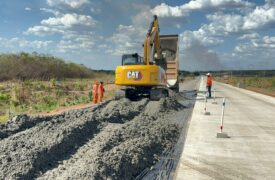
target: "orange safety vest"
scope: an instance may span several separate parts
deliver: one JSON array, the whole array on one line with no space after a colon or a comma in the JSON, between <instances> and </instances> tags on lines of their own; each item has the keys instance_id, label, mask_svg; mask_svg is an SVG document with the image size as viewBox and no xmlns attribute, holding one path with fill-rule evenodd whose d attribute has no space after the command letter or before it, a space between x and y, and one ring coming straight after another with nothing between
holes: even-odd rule
<instances>
[{"instance_id":1,"label":"orange safety vest","mask_svg":"<svg viewBox=\"0 0 275 180\"><path fill-rule=\"evenodd\" d=\"M98 84L94 84L93 87L93 94L98 94Z\"/></svg>"},{"instance_id":2,"label":"orange safety vest","mask_svg":"<svg viewBox=\"0 0 275 180\"><path fill-rule=\"evenodd\" d=\"M212 78L213 77L209 76L207 78L207 86L212 86Z\"/></svg>"}]
</instances>

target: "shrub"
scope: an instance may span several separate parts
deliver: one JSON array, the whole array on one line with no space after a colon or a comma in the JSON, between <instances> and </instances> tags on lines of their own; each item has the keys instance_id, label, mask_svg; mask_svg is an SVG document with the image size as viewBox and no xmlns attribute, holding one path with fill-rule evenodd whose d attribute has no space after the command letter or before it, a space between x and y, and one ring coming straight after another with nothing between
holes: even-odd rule
<instances>
[{"instance_id":1,"label":"shrub","mask_svg":"<svg viewBox=\"0 0 275 180\"><path fill-rule=\"evenodd\" d=\"M9 102L11 97L9 94L4 94L0 93L0 101L5 102Z\"/></svg>"},{"instance_id":2,"label":"shrub","mask_svg":"<svg viewBox=\"0 0 275 180\"><path fill-rule=\"evenodd\" d=\"M94 71L88 68L83 65L79 65L74 63L65 63L63 60L49 55L34 53L30 54L25 52L17 54L0 54L0 81L17 79L22 80L38 79L41 80L49 80L53 78L59 79L70 78L89 78L94 77L95 73Z\"/></svg>"}]
</instances>

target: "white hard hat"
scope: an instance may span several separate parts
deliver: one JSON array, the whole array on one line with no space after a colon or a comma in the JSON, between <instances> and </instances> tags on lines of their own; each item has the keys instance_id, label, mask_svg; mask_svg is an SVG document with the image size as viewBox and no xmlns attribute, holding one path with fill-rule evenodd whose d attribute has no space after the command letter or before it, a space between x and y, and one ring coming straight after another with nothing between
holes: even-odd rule
<instances>
[{"instance_id":1,"label":"white hard hat","mask_svg":"<svg viewBox=\"0 0 275 180\"><path fill-rule=\"evenodd\" d=\"M210 76L210 73L205 74L208 76Z\"/></svg>"}]
</instances>

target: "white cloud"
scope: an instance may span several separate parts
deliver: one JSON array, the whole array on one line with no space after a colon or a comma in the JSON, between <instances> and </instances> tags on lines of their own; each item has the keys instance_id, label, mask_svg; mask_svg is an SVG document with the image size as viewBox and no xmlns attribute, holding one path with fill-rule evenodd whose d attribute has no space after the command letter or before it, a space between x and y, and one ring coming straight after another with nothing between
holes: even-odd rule
<instances>
[{"instance_id":1,"label":"white cloud","mask_svg":"<svg viewBox=\"0 0 275 180\"><path fill-rule=\"evenodd\" d=\"M46 12L47 13L51 13L55 15L56 16L58 16L62 14L58 11L53 9L44 8L40 8L40 10Z\"/></svg>"},{"instance_id":2,"label":"white cloud","mask_svg":"<svg viewBox=\"0 0 275 180\"><path fill-rule=\"evenodd\" d=\"M32 9L29 7L25 7L26 12L27 11L31 11Z\"/></svg>"},{"instance_id":3,"label":"white cloud","mask_svg":"<svg viewBox=\"0 0 275 180\"><path fill-rule=\"evenodd\" d=\"M26 45L33 48L39 49L43 48L47 48L52 42L53 41L40 41L37 40L33 41L28 41Z\"/></svg>"},{"instance_id":4,"label":"white cloud","mask_svg":"<svg viewBox=\"0 0 275 180\"><path fill-rule=\"evenodd\" d=\"M269 4L265 4L265 5L257 7L246 15L234 14L225 14L220 12L205 16L210 22L209 24L205 24L200 27L197 31L192 31L192 36L196 37L196 39L200 40L202 44L206 45L217 44L223 42L218 40L222 39L221 38L232 35L245 34L237 39L241 39L239 40L246 39L256 39L259 35L253 31L255 31L266 28L270 28L275 27L275 6L270 6ZM189 37L189 42L191 39Z\"/></svg>"},{"instance_id":5,"label":"white cloud","mask_svg":"<svg viewBox=\"0 0 275 180\"><path fill-rule=\"evenodd\" d=\"M138 36L138 32L134 26L132 25L127 26L123 25L119 25L117 28L116 32L114 33L110 39L113 44L110 46L108 48L106 52L115 55L120 55L126 53L130 53L137 48L138 44L141 47L142 38L138 39L139 35ZM144 31L144 38L146 33ZM139 43L140 40L140 45Z\"/></svg>"},{"instance_id":6,"label":"white cloud","mask_svg":"<svg viewBox=\"0 0 275 180\"><path fill-rule=\"evenodd\" d=\"M183 9L182 6L178 6L172 7L164 3L161 3L161 4L157 6L151 10L152 13L157 15L161 17L170 17L170 16L174 17L187 16L189 12L187 9Z\"/></svg>"},{"instance_id":7,"label":"white cloud","mask_svg":"<svg viewBox=\"0 0 275 180\"><path fill-rule=\"evenodd\" d=\"M231 8L248 7L254 6L253 5L253 4L246 1L240 0L191 0L189 3L182 5L182 8L194 10L201 9L210 9Z\"/></svg>"},{"instance_id":8,"label":"white cloud","mask_svg":"<svg viewBox=\"0 0 275 180\"><path fill-rule=\"evenodd\" d=\"M89 3L89 1L87 0L47 0L48 5L51 6L55 7L56 6L67 6L71 8L79 8L83 6L85 4Z\"/></svg>"},{"instance_id":9,"label":"white cloud","mask_svg":"<svg viewBox=\"0 0 275 180\"><path fill-rule=\"evenodd\" d=\"M64 27L69 28L75 25L78 25L91 26L89 27L94 26L96 25L96 21L90 16L84 15L79 15L75 13L71 13L73 14L65 14L59 17L51 17L47 19L41 21L41 24L45 26L60 26Z\"/></svg>"},{"instance_id":10,"label":"white cloud","mask_svg":"<svg viewBox=\"0 0 275 180\"><path fill-rule=\"evenodd\" d=\"M268 48L275 48L275 37L265 36L261 39L252 39L251 42L253 45L253 46L257 47ZM275 50L274 51L275 53Z\"/></svg>"},{"instance_id":11,"label":"white cloud","mask_svg":"<svg viewBox=\"0 0 275 180\"><path fill-rule=\"evenodd\" d=\"M58 43L57 47L59 52L60 52L64 53L69 51L71 52L72 50L76 50L78 47L78 45L74 43L72 42L74 41L68 40L66 41L62 40Z\"/></svg>"},{"instance_id":12,"label":"white cloud","mask_svg":"<svg viewBox=\"0 0 275 180\"><path fill-rule=\"evenodd\" d=\"M260 37L258 33L251 33L249 34L245 34L238 38L238 39L242 40L249 39L255 39Z\"/></svg>"},{"instance_id":13,"label":"white cloud","mask_svg":"<svg viewBox=\"0 0 275 180\"><path fill-rule=\"evenodd\" d=\"M102 41L103 37L99 36L95 36L97 35L93 32L88 32L85 34L78 34L77 32L71 31L69 31L64 34L62 38L57 45L57 51L60 52L64 53L67 52L91 52L97 48L96 43L97 42Z\"/></svg>"},{"instance_id":14,"label":"white cloud","mask_svg":"<svg viewBox=\"0 0 275 180\"><path fill-rule=\"evenodd\" d=\"M274 69L275 65L275 37L269 36L266 36L262 37L254 38L248 41L242 42L236 45L233 52L231 53L227 53L224 55L225 61L227 61L229 66L230 66L236 69L236 68L243 69ZM239 67L235 67L232 65L237 63Z\"/></svg>"},{"instance_id":15,"label":"white cloud","mask_svg":"<svg viewBox=\"0 0 275 180\"><path fill-rule=\"evenodd\" d=\"M256 39L256 37L251 39L247 42L237 44L234 49L234 53L239 55L242 56L246 55L247 54L251 54L257 56L261 55L264 56L266 56L262 54L267 54L271 52L273 53L273 56L275 56L275 36L271 37L269 36L259 37L259 35Z\"/></svg>"},{"instance_id":16,"label":"white cloud","mask_svg":"<svg viewBox=\"0 0 275 180\"><path fill-rule=\"evenodd\" d=\"M60 29L51 27L43 26L36 26L32 27L28 28L29 29L25 32L23 33L27 35L33 35L31 34L39 36L50 35L57 33L59 33L64 34L65 32L65 31Z\"/></svg>"},{"instance_id":17,"label":"white cloud","mask_svg":"<svg viewBox=\"0 0 275 180\"><path fill-rule=\"evenodd\" d=\"M267 3L265 6L255 7L257 8L246 16L245 15L244 20L243 29L248 29L246 30L255 29L261 29L267 26L271 25L275 25L275 6L269 6Z\"/></svg>"},{"instance_id":18,"label":"white cloud","mask_svg":"<svg viewBox=\"0 0 275 180\"><path fill-rule=\"evenodd\" d=\"M204 46L210 46L217 45L223 43L223 40L215 37L209 36L208 37L208 33L202 29L197 30L199 31L185 31L185 32L181 34L182 42L181 47L183 48L187 48L193 46L193 43L197 43L199 42Z\"/></svg>"},{"instance_id":19,"label":"white cloud","mask_svg":"<svg viewBox=\"0 0 275 180\"><path fill-rule=\"evenodd\" d=\"M237 33L241 31L241 28L243 24L243 18L241 15L217 13L216 13L212 15L207 15L207 19L211 21L211 23L210 24L205 26L205 30L206 29L213 35L226 35L234 33Z\"/></svg>"},{"instance_id":20,"label":"white cloud","mask_svg":"<svg viewBox=\"0 0 275 180\"><path fill-rule=\"evenodd\" d=\"M240 8L245 8L249 7L249 8L253 6L253 3L250 3L246 1L240 0L191 0L191 1L180 6L170 6L164 3L162 3L151 10L153 14L155 14L161 17L174 17L187 16L191 11L200 10L209 10L218 9L216 10L222 9L235 8L233 9Z\"/></svg>"},{"instance_id":21,"label":"white cloud","mask_svg":"<svg viewBox=\"0 0 275 180\"><path fill-rule=\"evenodd\" d=\"M66 9L61 9L57 10L56 7L52 9L48 8L41 8L40 10L44 12L53 14L55 16L45 19L41 20L40 24L32 27L29 27L26 32L23 33L26 35L31 35L44 36L49 35L58 34L60 39L56 42L52 51L50 52L61 53L69 52L71 53L90 52L96 49L95 45L103 36L96 36L92 29L99 23L94 18L88 15L78 14L73 12L79 12L75 9L68 10L66 6ZM62 6L67 5L73 8L79 8L84 4L89 2L84 0L77 1L67 0L55 1L47 0L48 4L51 6ZM66 12L72 12L70 13L61 13L65 11Z\"/></svg>"},{"instance_id":22,"label":"white cloud","mask_svg":"<svg viewBox=\"0 0 275 180\"><path fill-rule=\"evenodd\" d=\"M14 38L9 38L11 39L5 38L0 38L1 39L0 46L6 48L24 48L41 49L45 49L49 47L53 42L51 41L40 41L38 40L30 41L23 38L20 38L16 37Z\"/></svg>"},{"instance_id":23,"label":"white cloud","mask_svg":"<svg viewBox=\"0 0 275 180\"><path fill-rule=\"evenodd\" d=\"M142 53L143 50L142 45L147 32L149 27L149 23L153 20L153 15L150 11L150 7L148 6L141 6L140 8L140 12L136 15L132 17L132 25L119 25L116 30L111 37L106 39L110 39L112 43L111 45L107 45L106 53L108 53L114 55L119 55L119 56L125 53Z\"/></svg>"},{"instance_id":24,"label":"white cloud","mask_svg":"<svg viewBox=\"0 0 275 180\"><path fill-rule=\"evenodd\" d=\"M225 35L229 34L238 33L246 33L252 30L256 30L275 27L275 6L269 6L267 3L266 5L257 7L251 12L244 16L236 14L232 14L216 13L212 15L208 15L207 18L212 22L208 25L208 28L213 30L214 34L220 33Z\"/></svg>"},{"instance_id":25,"label":"white cloud","mask_svg":"<svg viewBox=\"0 0 275 180\"><path fill-rule=\"evenodd\" d=\"M75 13L69 14L62 14L58 13L56 17L51 17L47 19L45 19L41 21L41 25L34 26L29 28L28 29L24 34L30 35L32 34L41 36L46 35L51 35L56 33L65 34L66 34L68 30L73 30L71 29L77 28L81 26L85 26L87 28L95 27L97 23L96 19L95 21L91 16L84 15L80 15ZM45 9L42 10L45 11Z\"/></svg>"}]
</instances>

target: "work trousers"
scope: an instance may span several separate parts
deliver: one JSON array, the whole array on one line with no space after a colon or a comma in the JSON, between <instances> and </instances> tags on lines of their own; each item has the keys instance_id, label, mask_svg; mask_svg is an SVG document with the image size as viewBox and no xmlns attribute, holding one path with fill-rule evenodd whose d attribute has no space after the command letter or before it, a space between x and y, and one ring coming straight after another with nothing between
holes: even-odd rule
<instances>
[{"instance_id":1,"label":"work trousers","mask_svg":"<svg viewBox=\"0 0 275 180\"><path fill-rule=\"evenodd\" d=\"M103 95L104 97L103 93L99 93L99 102L102 102L103 100Z\"/></svg>"},{"instance_id":2,"label":"work trousers","mask_svg":"<svg viewBox=\"0 0 275 180\"><path fill-rule=\"evenodd\" d=\"M208 93L208 97L211 98L211 86L207 86Z\"/></svg>"},{"instance_id":3,"label":"work trousers","mask_svg":"<svg viewBox=\"0 0 275 180\"><path fill-rule=\"evenodd\" d=\"M97 104L98 100L98 94L97 93L93 93L93 103L96 104Z\"/></svg>"}]
</instances>

